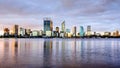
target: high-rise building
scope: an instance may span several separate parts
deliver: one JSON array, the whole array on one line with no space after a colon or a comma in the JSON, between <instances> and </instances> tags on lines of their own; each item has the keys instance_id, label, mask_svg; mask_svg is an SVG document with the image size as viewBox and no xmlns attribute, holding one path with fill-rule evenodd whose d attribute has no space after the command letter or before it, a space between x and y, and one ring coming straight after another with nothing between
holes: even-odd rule
<instances>
[{"instance_id":1,"label":"high-rise building","mask_svg":"<svg viewBox=\"0 0 120 68\"><path fill-rule=\"evenodd\" d=\"M91 25L87 26L87 36L90 36L91 34L91 26L89 26Z\"/></svg>"},{"instance_id":2,"label":"high-rise building","mask_svg":"<svg viewBox=\"0 0 120 68\"><path fill-rule=\"evenodd\" d=\"M117 30L116 29L115 36L119 36L119 31Z\"/></svg>"},{"instance_id":3,"label":"high-rise building","mask_svg":"<svg viewBox=\"0 0 120 68\"><path fill-rule=\"evenodd\" d=\"M63 21L61 25L61 31L65 32L65 21Z\"/></svg>"},{"instance_id":4,"label":"high-rise building","mask_svg":"<svg viewBox=\"0 0 120 68\"><path fill-rule=\"evenodd\" d=\"M80 36L84 36L84 30L83 26L80 26Z\"/></svg>"},{"instance_id":5,"label":"high-rise building","mask_svg":"<svg viewBox=\"0 0 120 68\"><path fill-rule=\"evenodd\" d=\"M25 35L27 35L27 29L25 29Z\"/></svg>"},{"instance_id":6,"label":"high-rise building","mask_svg":"<svg viewBox=\"0 0 120 68\"><path fill-rule=\"evenodd\" d=\"M44 21L44 34L46 34L46 31L52 31L53 29L53 23L51 19L47 18L45 18Z\"/></svg>"},{"instance_id":7,"label":"high-rise building","mask_svg":"<svg viewBox=\"0 0 120 68\"><path fill-rule=\"evenodd\" d=\"M72 30L73 36L75 36L76 38L77 29L75 25Z\"/></svg>"},{"instance_id":8,"label":"high-rise building","mask_svg":"<svg viewBox=\"0 0 120 68\"><path fill-rule=\"evenodd\" d=\"M24 36L25 34L25 29L21 27L20 28L20 36Z\"/></svg>"},{"instance_id":9,"label":"high-rise building","mask_svg":"<svg viewBox=\"0 0 120 68\"><path fill-rule=\"evenodd\" d=\"M14 25L13 28L13 35L18 35L18 28L19 26L18 25Z\"/></svg>"}]
</instances>

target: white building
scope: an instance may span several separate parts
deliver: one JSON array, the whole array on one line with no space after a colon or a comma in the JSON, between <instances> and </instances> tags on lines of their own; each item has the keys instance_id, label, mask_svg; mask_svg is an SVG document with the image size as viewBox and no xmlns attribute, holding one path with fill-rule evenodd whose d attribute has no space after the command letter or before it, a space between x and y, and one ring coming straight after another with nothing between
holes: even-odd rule
<instances>
[{"instance_id":1,"label":"white building","mask_svg":"<svg viewBox=\"0 0 120 68\"><path fill-rule=\"evenodd\" d=\"M24 28L20 28L19 35L24 36L25 34L25 29Z\"/></svg>"},{"instance_id":2,"label":"white building","mask_svg":"<svg viewBox=\"0 0 120 68\"><path fill-rule=\"evenodd\" d=\"M35 30L33 31L32 32L32 36L39 36L39 31Z\"/></svg>"},{"instance_id":3,"label":"white building","mask_svg":"<svg viewBox=\"0 0 120 68\"><path fill-rule=\"evenodd\" d=\"M50 31L46 31L46 36L48 37L52 37L52 32Z\"/></svg>"},{"instance_id":4,"label":"white building","mask_svg":"<svg viewBox=\"0 0 120 68\"><path fill-rule=\"evenodd\" d=\"M65 36L65 34L62 30L60 33L60 37L64 38Z\"/></svg>"}]
</instances>

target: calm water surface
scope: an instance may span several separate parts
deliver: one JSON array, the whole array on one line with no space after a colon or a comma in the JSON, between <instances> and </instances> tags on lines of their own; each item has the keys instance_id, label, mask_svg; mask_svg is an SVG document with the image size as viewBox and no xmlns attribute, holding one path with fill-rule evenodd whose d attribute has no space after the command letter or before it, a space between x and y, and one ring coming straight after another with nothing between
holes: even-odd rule
<instances>
[{"instance_id":1,"label":"calm water surface","mask_svg":"<svg viewBox=\"0 0 120 68\"><path fill-rule=\"evenodd\" d=\"M120 39L0 39L0 68L120 68Z\"/></svg>"}]
</instances>

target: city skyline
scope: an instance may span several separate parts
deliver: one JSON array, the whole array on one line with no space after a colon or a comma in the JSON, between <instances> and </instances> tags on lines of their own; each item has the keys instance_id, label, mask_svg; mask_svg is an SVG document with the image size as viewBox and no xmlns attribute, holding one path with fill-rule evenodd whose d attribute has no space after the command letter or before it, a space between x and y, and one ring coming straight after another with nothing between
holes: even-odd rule
<instances>
[{"instance_id":1,"label":"city skyline","mask_svg":"<svg viewBox=\"0 0 120 68\"><path fill-rule=\"evenodd\" d=\"M79 32L76 26L72 27L74 28L68 29L64 29L66 28L65 23L65 22L64 20L61 24L61 29L58 27L57 26L54 30L53 25L54 27L53 22L50 18L44 18L43 22L44 26L43 25L44 29L42 30L34 30L26 28L24 28L16 24L14 25L13 26L12 30L6 27L5 29L4 27L3 34L2 32L1 37L21 37L19 38L25 37L23 38L32 37L44 37L42 38L46 37L50 37L53 38L51 37L63 38L68 37L66 38L82 37L80 38L87 37L107 37L105 36L110 37L119 37L120 35L119 36L119 31L117 30L113 32L110 32L106 31L102 33L98 32L96 32L92 31L92 29L91 25L88 25L86 29L85 30L83 26L80 26L79 28Z\"/></svg>"},{"instance_id":2,"label":"city skyline","mask_svg":"<svg viewBox=\"0 0 120 68\"><path fill-rule=\"evenodd\" d=\"M44 0L45 1L39 0L30 1L28 0L11 0L7 1L3 0L0 0L0 10L1 8L0 15L0 30L2 30L6 27L10 28L15 24L19 25L22 27L33 29L37 29L39 30L43 29L43 18L45 17L49 17L51 18L53 22L54 28L55 30L55 27L60 27L61 30L61 24L64 20L66 23L66 27L69 29L75 26L79 28L79 26L87 27L85 26L90 25L92 26L92 31L96 31L101 32L109 31L114 32L112 31L119 30L120 32L120 26L119 28L120 20L120 9L118 8L120 5L120 1L118 0L96 0L98 1L90 0L76 0L78 1L70 0L51 0L52 1ZM36 11L33 11L34 10ZM79 32L79 29L78 30Z\"/></svg>"},{"instance_id":3,"label":"city skyline","mask_svg":"<svg viewBox=\"0 0 120 68\"><path fill-rule=\"evenodd\" d=\"M79 34L83 35L84 32L90 35L93 34L95 33L93 32L101 33L99 34L104 35L105 32L115 33L113 32L118 31L120 30L118 29L117 29L113 31L104 31L100 32L101 31L95 31L93 30L93 26L89 25L83 26L79 26L79 24L77 28L77 26L72 26L72 28L70 28L66 27L66 22L64 21L60 23L62 24L58 24L61 26L54 26L54 23L51 18L46 17L46 18L43 19L43 26L40 26L44 28L40 29L33 29L35 28L32 29L28 27L24 27L17 24L12 25L9 29L9 27L3 27L1 31L0 30L0 35L3 35L4 34L4 30L9 30L10 34L15 34L13 33L17 31L14 29L21 30L19 29L24 29L28 31L30 30L31 32L31 30L34 31L42 31L40 30L44 31L45 34L47 30L48 31L54 31L59 30L59 33L61 31L65 32L72 33L74 34L74 30L76 34L77 33L82 32ZM19 32L18 30L17 32Z\"/></svg>"}]
</instances>

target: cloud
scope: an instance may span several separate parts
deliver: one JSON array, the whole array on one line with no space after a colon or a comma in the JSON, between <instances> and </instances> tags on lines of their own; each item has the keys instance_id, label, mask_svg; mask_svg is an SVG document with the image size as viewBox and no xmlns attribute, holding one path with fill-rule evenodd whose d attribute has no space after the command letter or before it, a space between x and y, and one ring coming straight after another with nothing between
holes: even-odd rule
<instances>
[{"instance_id":1,"label":"cloud","mask_svg":"<svg viewBox=\"0 0 120 68\"><path fill-rule=\"evenodd\" d=\"M32 15L37 14L35 15L40 14L44 14L48 13L53 12L56 7L53 2L54 1L56 0L50 0L52 1L46 0L42 1L44 0L37 0L31 1L33 0L29 1L31 0L10 0L4 1L6 0L0 0L0 10L1 8L0 14L3 15L9 14L24 15Z\"/></svg>"},{"instance_id":2,"label":"cloud","mask_svg":"<svg viewBox=\"0 0 120 68\"><path fill-rule=\"evenodd\" d=\"M72 14L76 16L84 15L84 16L88 15L86 16L91 15L96 15L101 14L105 12L115 10L119 10L117 9L108 9L110 8L114 5L112 4L117 5L115 4L120 4L119 1L120 0L95 0L97 1L93 0L75 0L77 1L73 0L68 0L70 1L66 0L62 0L62 6L64 11L65 9L68 13L68 15Z\"/></svg>"},{"instance_id":3,"label":"cloud","mask_svg":"<svg viewBox=\"0 0 120 68\"><path fill-rule=\"evenodd\" d=\"M68 28L71 28L73 24L78 26L83 25L87 26L88 25L97 26L99 25L104 27L105 29L113 27L116 29L119 27L113 26L104 26L104 23L105 25L109 24L113 24L113 22L115 22L114 25L118 25L119 21L120 23L119 17L120 19L120 10L119 8L120 4L120 0L0 0L0 22L3 24L7 23L8 24L17 24L17 23L21 25L23 24L24 27L29 26L32 28L37 27L36 28L40 29L38 28L43 25L40 24L43 24L43 18L49 16L47 17L52 17L52 18L54 22L54 26L60 26L60 25L63 20L66 20L66 24L69 25ZM41 25L39 26L36 25ZM114 29L109 29L112 30ZM105 24L106 22L107 24ZM103 30L102 28L101 30ZM25 25L27 26L24 26Z\"/></svg>"},{"instance_id":4,"label":"cloud","mask_svg":"<svg viewBox=\"0 0 120 68\"><path fill-rule=\"evenodd\" d=\"M98 1L90 0L49 0L51 1L47 0L30 0L32 1L28 0L6 0L8 1L4 0L0 0L0 10L1 8L0 14L6 15L7 14L25 15L33 15L48 14L64 15L68 14L79 15L93 15L105 12L107 11L111 11L109 10L108 9L110 4L111 5L113 3L118 3L119 0L96 0Z\"/></svg>"}]
</instances>

